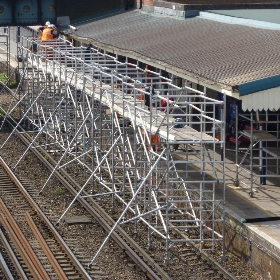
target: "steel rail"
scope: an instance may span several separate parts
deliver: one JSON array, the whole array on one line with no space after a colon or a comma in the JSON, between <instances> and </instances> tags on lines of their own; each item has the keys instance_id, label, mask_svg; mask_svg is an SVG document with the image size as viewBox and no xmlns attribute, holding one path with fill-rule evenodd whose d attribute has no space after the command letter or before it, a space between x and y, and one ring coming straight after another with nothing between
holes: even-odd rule
<instances>
[{"instance_id":1,"label":"steel rail","mask_svg":"<svg viewBox=\"0 0 280 280\"><path fill-rule=\"evenodd\" d=\"M3 245L7 252L15 268L18 273L19 276L24 280L28 280L28 279L25 274L23 270L11 247L8 241L4 235L1 229L0 231L0 238L3 244ZM12 279L14 277L10 278L6 275L6 276L8 279ZM0 261L0 266L1 264L1 259Z\"/></svg>"},{"instance_id":2,"label":"steel rail","mask_svg":"<svg viewBox=\"0 0 280 280\"><path fill-rule=\"evenodd\" d=\"M13 278L12 274L5 261L0 251L0 268L1 270L4 274L6 278L11 279Z\"/></svg>"},{"instance_id":3,"label":"steel rail","mask_svg":"<svg viewBox=\"0 0 280 280\"><path fill-rule=\"evenodd\" d=\"M0 254L0 267L6 278L11 279L13 279L13 277L10 270L9 269L1 253Z\"/></svg>"},{"instance_id":4,"label":"steel rail","mask_svg":"<svg viewBox=\"0 0 280 280\"><path fill-rule=\"evenodd\" d=\"M12 240L28 268L35 279L50 279L46 273L40 262L31 247L23 234L16 223L0 197L0 207L2 212L0 216L0 220L4 227L9 233Z\"/></svg>"},{"instance_id":5,"label":"steel rail","mask_svg":"<svg viewBox=\"0 0 280 280\"><path fill-rule=\"evenodd\" d=\"M37 240L41 246L44 252L55 271L57 276L60 278L58 279L67 280L67 277L55 258L51 251L40 232L33 220L31 216L27 211L25 215L26 220Z\"/></svg>"}]
</instances>

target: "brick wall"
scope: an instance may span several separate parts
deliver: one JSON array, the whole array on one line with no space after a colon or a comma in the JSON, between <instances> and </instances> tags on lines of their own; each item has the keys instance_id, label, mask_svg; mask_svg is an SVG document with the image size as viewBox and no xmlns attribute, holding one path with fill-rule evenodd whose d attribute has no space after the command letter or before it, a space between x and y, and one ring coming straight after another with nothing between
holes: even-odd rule
<instances>
[{"instance_id":1,"label":"brick wall","mask_svg":"<svg viewBox=\"0 0 280 280\"><path fill-rule=\"evenodd\" d=\"M142 0L142 5L149 6L154 6L154 3L153 2L155 1L151 0ZM140 0L136 0L136 4L139 5L140 5Z\"/></svg>"},{"instance_id":2,"label":"brick wall","mask_svg":"<svg viewBox=\"0 0 280 280\"><path fill-rule=\"evenodd\" d=\"M153 0L143 0L143 5L149 6L153 6L154 5Z\"/></svg>"}]
</instances>

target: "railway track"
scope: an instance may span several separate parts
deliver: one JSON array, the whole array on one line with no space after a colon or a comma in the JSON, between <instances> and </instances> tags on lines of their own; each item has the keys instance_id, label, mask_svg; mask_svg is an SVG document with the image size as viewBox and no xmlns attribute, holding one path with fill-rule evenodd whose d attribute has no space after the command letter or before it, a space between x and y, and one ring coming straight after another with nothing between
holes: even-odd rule
<instances>
[{"instance_id":1,"label":"railway track","mask_svg":"<svg viewBox=\"0 0 280 280\"><path fill-rule=\"evenodd\" d=\"M0 200L1 214L1 223L4 227L6 232L12 240L11 246L28 280L29 279L64 279L77 279L78 276L82 279L92 279L83 268L83 267L77 260L46 217L8 167L1 157L0 161L1 165L0 172L0 191L2 199ZM17 272L14 277L19 277Z\"/></svg>"}]
</instances>

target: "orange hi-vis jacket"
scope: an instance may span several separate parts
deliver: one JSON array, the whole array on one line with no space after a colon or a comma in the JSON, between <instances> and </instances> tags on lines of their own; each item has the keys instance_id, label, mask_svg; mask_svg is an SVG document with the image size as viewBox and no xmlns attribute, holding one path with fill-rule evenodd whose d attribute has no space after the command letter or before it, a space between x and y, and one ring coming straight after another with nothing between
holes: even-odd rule
<instances>
[{"instance_id":1,"label":"orange hi-vis jacket","mask_svg":"<svg viewBox=\"0 0 280 280\"><path fill-rule=\"evenodd\" d=\"M51 40L53 39L52 28L48 28L48 27L44 29L42 33L41 39L42 41L47 40Z\"/></svg>"}]
</instances>

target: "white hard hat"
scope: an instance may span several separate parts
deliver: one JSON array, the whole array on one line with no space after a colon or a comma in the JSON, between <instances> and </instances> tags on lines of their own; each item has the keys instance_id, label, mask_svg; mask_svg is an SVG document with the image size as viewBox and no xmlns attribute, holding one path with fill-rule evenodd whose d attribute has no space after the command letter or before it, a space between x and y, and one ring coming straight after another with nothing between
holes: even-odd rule
<instances>
[{"instance_id":1,"label":"white hard hat","mask_svg":"<svg viewBox=\"0 0 280 280\"><path fill-rule=\"evenodd\" d=\"M51 24L50 21L48 21L44 24L47 26L49 26Z\"/></svg>"},{"instance_id":2,"label":"white hard hat","mask_svg":"<svg viewBox=\"0 0 280 280\"><path fill-rule=\"evenodd\" d=\"M48 25L49 28L55 28L55 25L53 24Z\"/></svg>"}]
</instances>

